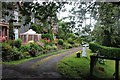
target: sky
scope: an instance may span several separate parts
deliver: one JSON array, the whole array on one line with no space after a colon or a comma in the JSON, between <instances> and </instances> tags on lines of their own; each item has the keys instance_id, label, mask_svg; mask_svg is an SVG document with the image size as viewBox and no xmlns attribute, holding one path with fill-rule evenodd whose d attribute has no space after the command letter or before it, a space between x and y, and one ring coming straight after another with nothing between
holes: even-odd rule
<instances>
[{"instance_id":1,"label":"sky","mask_svg":"<svg viewBox=\"0 0 120 80\"><path fill-rule=\"evenodd\" d=\"M69 10L71 10L73 6L71 5L66 4L65 6L66 10L65 12L60 11L57 15L58 15L58 19L61 19L65 17L68 17L70 14ZM93 25L97 22L93 19L91 19L92 26L95 26ZM88 24L90 24L90 19L86 19L86 24L90 25ZM86 14L86 17L90 17L90 14ZM71 20L68 19L63 20L67 22ZM85 21L82 26L84 27L85 25ZM93 29L93 28L92 27L92 29Z\"/></svg>"}]
</instances>

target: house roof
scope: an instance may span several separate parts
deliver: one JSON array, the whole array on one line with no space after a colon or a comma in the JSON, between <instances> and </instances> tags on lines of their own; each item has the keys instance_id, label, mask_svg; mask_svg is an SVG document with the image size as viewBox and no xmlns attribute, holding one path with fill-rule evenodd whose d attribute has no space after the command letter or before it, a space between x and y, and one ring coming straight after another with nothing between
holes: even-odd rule
<instances>
[{"instance_id":1,"label":"house roof","mask_svg":"<svg viewBox=\"0 0 120 80\"><path fill-rule=\"evenodd\" d=\"M31 29L26 32L22 34L36 34L36 32Z\"/></svg>"},{"instance_id":2,"label":"house roof","mask_svg":"<svg viewBox=\"0 0 120 80\"><path fill-rule=\"evenodd\" d=\"M0 26L2 27L3 26L9 28L9 23L4 22L0 22Z\"/></svg>"}]
</instances>

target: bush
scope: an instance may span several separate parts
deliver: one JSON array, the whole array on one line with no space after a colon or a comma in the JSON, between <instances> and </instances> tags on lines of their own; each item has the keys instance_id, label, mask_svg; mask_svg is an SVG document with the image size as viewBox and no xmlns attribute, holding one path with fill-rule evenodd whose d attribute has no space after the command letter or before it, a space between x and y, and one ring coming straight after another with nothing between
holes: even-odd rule
<instances>
[{"instance_id":1,"label":"bush","mask_svg":"<svg viewBox=\"0 0 120 80\"><path fill-rule=\"evenodd\" d=\"M81 45L78 43L74 43L74 45L72 46L77 47Z\"/></svg>"},{"instance_id":2,"label":"bush","mask_svg":"<svg viewBox=\"0 0 120 80\"><path fill-rule=\"evenodd\" d=\"M32 57L35 57L36 55L36 50L35 49L31 49L30 48L29 53Z\"/></svg>"},{"instance_id":3,"label":"bush","mask_svg":"<svg viewBox=\"0 0 120 80\"><path fill-rule=\"evenodd\" d=\"M30 57L29 52L23 52L22 54L24 58L29 58Z\"/></svg>"},{"instance_id":4,"label":"bush","mask_svg":"<svg viewBox=\"0 0 120 80\"><path fill-rule=\"evenodd\" d=\"M14 60L18 60L23 58L21 52L16 49L18 48L13 48L13 52L11 54L11 59Z\"/></svg>"},{"instance_id":5,"label":"bush","mask_svg":"<svg viewBox=\"0 0 120 80\"><path fill-rule=\"evenodd\" d=\"M2 43L2 60L5 61L9 61L10 59L10 55L13 51L12 52L12 47L7 43Z\"/></svg>"},{"instance_id":6,"label":"bush","mask_svg":"<svg viewBox=\"0 0 120 80\"><path fill-rule=\"evenodd\" d=\"M63 39L59 39L58 42L59 45L63 45Z\"/></svg>"},{"instance_id":7,"label":"bush","mask_svg":"<svg viewBox=\"0 0 120 80\"><path fill-rule=\"evenodd\" d=\"M15 47L20 48L21 44L22 44L22 40L20 39L18 39L14 41L14 43Z\"/></svg>"},{"instance_id":8,"label":"bush","mask_svg":"<svg viewBox=\"0 0 120 80\"><path fill-rule=\"evenodd\" d=\"M45 48L47 50L51 50L52 48L52 46L48 45L46 45Z\"/></svg>"},{"instance_id":9,"label":"bush","mask_svg":"<svg viewBox=\"0 0 120 80\"><path fill-rule=\"evenodd\" d=\"M22 52L26 52L29 51L29 46L27 45L23 45L18 49Z\"/></svg>"},{"instance_id":10,"label":"bush","mask_svg":"<svg viewBox=\"0 0 120 80\"><path fill-rule=\"evenodd\" d=\"M42 34L41 36L42 38L46 38L52 40L53 40L53 35L51 34Z\"/></svg>"},{"instance_id":11,"label":"bush","mask_svg":"<svg viewBox=\"0 0 120 80\"><path fill-rule=\"evenodd\" d=\"M32 42L28 43L29 49L29 50L33 50L32 49L36 51L37 53L40 49L40 47L37 43Z\"/></svg>"},{"instance_id":12,"label":"bush","mask_svg":"<svg viewBox=\"0 0 120 80\"><path fill-rule=\"evenodd\" d=\"M74 42L72 38L69 38L67 39L68 43L73 44L74 44Z\"/></svg>"},{"instance_id":13,"label":"bush","mask_svg":"<svg viewBox=\"0 0 120 80\"><path fill-rule=\"evenodd\" d=\"M15 42L14 40L10 40L9 39L8 44L13 47Z\"/></svg>"},{"instance_id":14,"label":"bush","mask_svg":"<svg viewBox=\"0 0 120 80\"><path fill-rule=\"evenodd\" d=\"M13 48L7 43L2 43L2 60L5 61L18 60L22 58L21 52L18 51L17 48Z\"/></svg>"},{"instance_id":15,"label":"bush","mask_svg":"<svg viewBox=\"0 0 120 80\"><path fill-rule=\"evenodd\" d=\"M89 45L89 49L93 50L91 51L93 52L97 52L98 50L99 54L100 55L108 57L114 57L115 59L115 57L119 58L120 56L120 48L109 47L98 45L100 44L94 43L90 43Z\"/></svg>"},{"instance_id":16,"label":"bush","mask_svg":"<svg viewBox=\"0 0 120 80\"><path fill-rule=\"evenodd\" d=\"M67 49L72 48L72 45L68 43L64 42L66 43L63 43L63 48Z\"/></svg>"},{"instance_id":17,"label":"bush","mask_svg":"<svg viewBox=\"0 0 120 80\"><path fill-rule=\"evenodd\" d=\"M55 45L51 46L53 47L53 50L57 50L57 46Z\"/></svg>"},{"instance_id":18,"label":"bush","mask_svg":"<svg viewBox=\"0 0 120 80\"><path fill-rule=\"evenodd\" d=\"M29 42L28 45L29 50L28 48L28 50L29 54L33 57L35 57L37 52L42 50L44 49L40 46L38 46L40 45L34 42Z\"/></svg>"}]
</instances>

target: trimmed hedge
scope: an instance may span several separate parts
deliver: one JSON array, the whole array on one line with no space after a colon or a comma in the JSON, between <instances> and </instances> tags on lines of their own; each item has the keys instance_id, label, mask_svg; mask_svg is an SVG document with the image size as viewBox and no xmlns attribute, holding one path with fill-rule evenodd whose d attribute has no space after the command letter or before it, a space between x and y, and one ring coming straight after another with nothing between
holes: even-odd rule
<instances>
[{"instance_id":1,"label":"trimmed hedge","mask_svg":"<svg viewBox=\"0 0 120 80\"><path fill-rule=\"evenodd\" d=\"M120 48L110 47L102 46L96 43L90 43L89 45L89 49L93 50L91 51L95 53L95 52L99 52L101 56L109 57L114 58L120 58Z\"/></svg>"},{"instance_id":2,"label":"trimmed hedge","mask_svg":"<svg viewBox=\"0 0 120 80\"><path fill-rule=\"evenodd\" d=\"M99 44L95 43L89 43L89 48L90 50L91 48L92 52L96 53L101 47Z\"/></svg>"}]
</instances>

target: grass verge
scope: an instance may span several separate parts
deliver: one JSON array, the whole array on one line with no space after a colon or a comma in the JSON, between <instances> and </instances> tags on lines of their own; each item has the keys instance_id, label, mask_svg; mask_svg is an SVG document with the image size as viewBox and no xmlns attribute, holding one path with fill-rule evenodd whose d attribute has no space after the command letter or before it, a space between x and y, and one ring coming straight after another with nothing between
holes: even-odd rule
<instances>
[{"instance_id":1,"label":"grass verge","mask_svg":"<svg viewBox=\"0 0 120 80\"><path fill-rule=\"evenodd\" d=\"M87 51L87 56L89 57L85 58L82 58L84 57L78 58L76 57L76 53L74 53L64 58L57 64L57 68L65 77L74 78L79 78L84 79L88 78L89 73L90 69L90 58L91 52L88 48ZM94 69L93 75L97 78L113 78L113 74L115 71L114 72L115 66L113 65L115 65L113 60L106 60L105 64L103 65L104 64L99 64L98 61ZM103 71L102 71L98 68L101 68L105 70ZM120 74L120 71L119 72Z\"/></svg>"}]
</instances>

